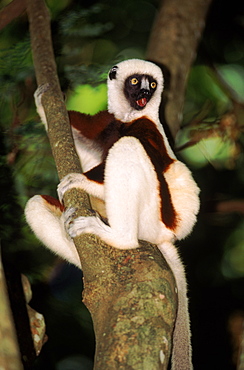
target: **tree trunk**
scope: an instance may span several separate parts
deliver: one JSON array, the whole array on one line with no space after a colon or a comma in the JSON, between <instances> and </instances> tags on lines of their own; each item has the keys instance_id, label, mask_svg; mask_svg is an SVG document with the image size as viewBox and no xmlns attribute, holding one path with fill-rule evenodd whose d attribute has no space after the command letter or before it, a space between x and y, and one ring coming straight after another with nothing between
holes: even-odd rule
<instances>
[{"instance_id":1,"label":"tree trunk","mask_svg":"<svg viewBox=\"0 0 244 370\"><path fill-rule=\"evenodd\" d=\"M179 129L182 119L185 91L189 70L195 58L199 41L202 35L208 10L212 0L163 0L153 26L148 46L147 54L147 58L162 65L167 80L165 84L165 91L163 95L164 104L163 105L164 111L162 114L166 123L169 127L173 138Z\"/></svg>"}]
</instances>

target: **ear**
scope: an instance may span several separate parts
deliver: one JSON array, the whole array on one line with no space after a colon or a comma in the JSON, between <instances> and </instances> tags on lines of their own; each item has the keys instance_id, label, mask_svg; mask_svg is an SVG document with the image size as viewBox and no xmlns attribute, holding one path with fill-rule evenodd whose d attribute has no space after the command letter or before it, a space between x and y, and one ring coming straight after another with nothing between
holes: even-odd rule
<instances>
[{"instance_id":1,"label":"ear","mask_svg":"<svg viewBox=\"0 0 244 370\"><path fill-rule=\"evenodd\" d=\"M116 79L116 75L118 67L119 66L114 66L114 68L113 66L109 72L109 79L112 80L112 79Z\"/></svg>"}]
</instances>

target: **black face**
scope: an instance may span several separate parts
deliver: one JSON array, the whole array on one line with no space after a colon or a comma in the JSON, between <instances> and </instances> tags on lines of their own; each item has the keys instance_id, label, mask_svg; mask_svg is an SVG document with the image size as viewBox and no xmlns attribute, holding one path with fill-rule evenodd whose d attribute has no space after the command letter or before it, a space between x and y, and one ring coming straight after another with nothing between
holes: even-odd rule
<instances>
[{"instance_id":1,"label":"black face","mask_svg":"<svg viewBox=\"0 0 244 370\"><path fill-rule=\"evenodd\" d=\"M137 110L142 110L147 104L151 98L155 91L157 87L157 83L156 81L152 76L148 75L135 74L130 76L125 80L124 89L124 93L126 97L130 103L131 107L132 107Z\"/></svg>"}]
</instances>

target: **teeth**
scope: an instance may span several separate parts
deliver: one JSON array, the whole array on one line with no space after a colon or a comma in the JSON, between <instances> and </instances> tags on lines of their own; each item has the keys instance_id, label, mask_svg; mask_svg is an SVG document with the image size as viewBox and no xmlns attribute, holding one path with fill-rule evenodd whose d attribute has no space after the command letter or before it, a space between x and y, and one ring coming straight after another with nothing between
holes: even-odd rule
<instances>
[{"instance_id":1,"label":"teeth","mask_svg":"<svg viewBox=\"0 0 244 370\"><path fill-rule=\"evenodd\" d=\"M145 98L141 98L143 99L138 99L140 100L136 101L137 105L141 106L139 107L144 107L147 103L147 99Z\"/></svg>"}]
</instances>

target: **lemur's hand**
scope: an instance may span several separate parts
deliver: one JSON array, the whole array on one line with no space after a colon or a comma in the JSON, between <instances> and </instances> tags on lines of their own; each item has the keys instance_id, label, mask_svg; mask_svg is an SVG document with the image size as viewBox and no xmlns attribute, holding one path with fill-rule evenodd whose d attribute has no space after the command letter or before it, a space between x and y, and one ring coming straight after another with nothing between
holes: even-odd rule
<instances>
[{"instance_id":1,"label":"lemur's hand","mask_svg":"<svg viewBox=\"0 0 244 370\"><path fill-rule=\"evenodd\" d=\"M37 111L40 117L42 122L47 130L47 122L45 113L41 102L43 94L50 88L50 84L49 83L45 83L45 84L40 85L37 89L34 94L35 103L36 105Z\"/></svg>"}]
</instances>

